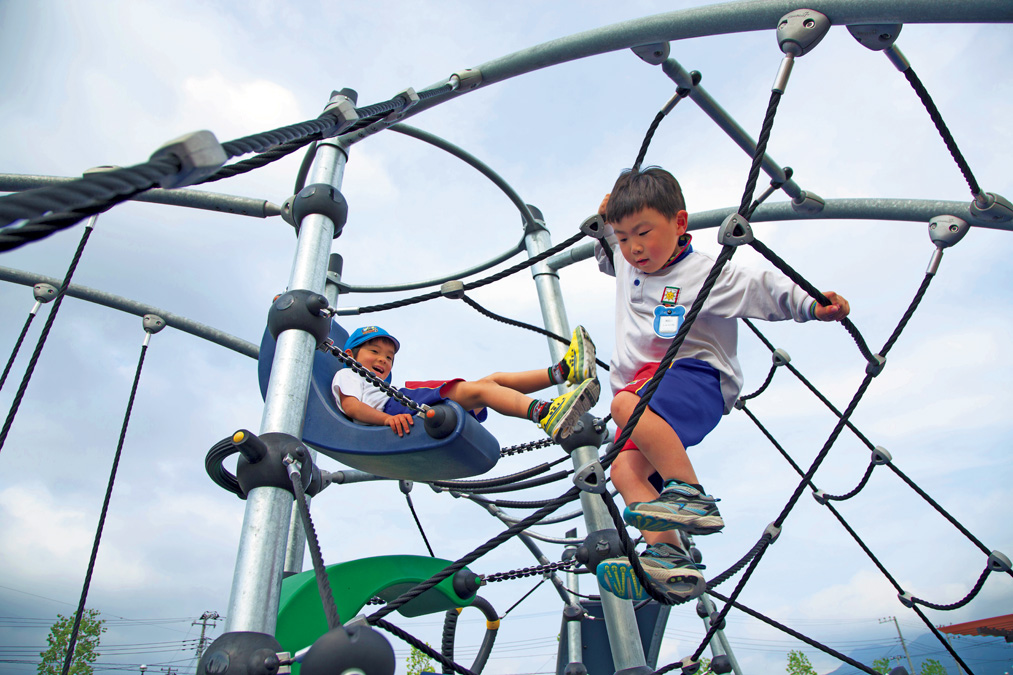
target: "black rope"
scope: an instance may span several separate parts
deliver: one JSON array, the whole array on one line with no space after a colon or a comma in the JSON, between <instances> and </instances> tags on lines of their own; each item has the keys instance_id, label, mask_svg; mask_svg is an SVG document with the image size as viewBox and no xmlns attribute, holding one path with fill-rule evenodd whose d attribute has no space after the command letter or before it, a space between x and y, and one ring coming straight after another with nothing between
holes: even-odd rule
<instances>
[{"instance_id":1,"label":"black rope","mask_svg":"<svg viewBox=\"0 0 1013 675\"><path fill-rule=\"evenodd\" d=\"M335 599L331 588L307 501L302 481L301 471L309 468L297 469L294 464L287 464L290 481L293 486L295 499L299 510L311 556L315 578L328 626L328 630L333 630L341 625Z\"/></svg>"},{"instance_id":2,"label":"black rope","mask_svg":"<svg viewBox=\"0 0 1013 675\"><path fill-rule=\"evenodd\" d=\"M431 658L435 659L443 666L463 675L476 675L474 672L447 658L424 642L413 636L402 629L380 618L370 621L371 624L388 631L403 640L416 649L424 653Z\"/></svg>"},{"instance_id":3,"label":"black rope","mask_svg":"<svg viewBox=\"0 0 1013 675\"><path fill-rule=\"evenodd\" d=\"M913 315L928 288L934 275L926 274L908 308L892 334L885 344L880 354L884 356L888 353L898 339L900 335Z\"/></svg>"},{"instance_id":4,"label":"black rope","mask_svg":"<svg viewBox=\"0 0 1013 675\"><path fill-rule=\"evenodd\" d=\"M305 146L320 140L320 134L315 134L310 136L287 142L274 147L251 158L224 166L207 178L197 184L205 184L243 174L258 168L265 166L291 154Z\"/></svg>"},{"instance_id":5,"label":"black rope","mask_svg":"<svg viewBox=\"0 0 1013 675\"><path fill-rule=\"evenodd\" d=\"M7 363L0 379L0 390L1 390L13 365L36 313L34 311L29 313L28 317L22 329Z\"/></svg>"},{"instance_id":6,"label":"black rope","mask_svg":"<svg viewBox=\"0 0 1013 675\"><path fill-rule=\"evenodd\" d=\"M425 533L422 525L414 507L410 494L406 492L404 492L410 510L420 533L423 539L427 549L432 557L436 557L428 539Z\"/></svg>"},{"instance_id":7,"label":"black rope","mask_svg":"<svg viewBox=\"0 0 1013 675\"><path fill-rule=\"evenodd\" d=\"M931 622L917 606L912 606L912 610L917 614L944 648L959 665L969 675L974 675L974 671L970 669L967 665L957 653L949 642Z\"/></svg>"},{"instance_id":8,"label":"black rope","mask_svg":"<svg viewBox=\"0 0 1013 675\"><path fill-rule=\"evenodd\" d=\"M526 599L530 596L543 584L547 581L547 578L543 578L531 589L505 611L499 618L501 620L507 616L511 611L522 603Z\"/></svg>"},{"instance_id":9,"label":"black rope","mask_svg":"<svg viewBox=\"0 0 1013 675\"><path fill-rule=\"evenodd\" d=\"M665 111L659 111L651 123L643 141L637 157L632 168L633 172L638 172L646 155L648 148L659 125L666 115Z\"/></svg>"},{"instance_id":10,"label":"black rope","mask_svg":"<svg viewBox=\"0 0 1013 675\"><path fill-rule=\"evenodd\" d=\"M824 498L833 501L845 501L857 495L865 486L868 482L876 465L877 464L871 460L862 478L856 487L844 495L834 495L826 494Z\"/></svg>"},{"instance_id":11,"label":"black rope","mask_svg":"<svg viewBox=\"0 0 1013 675\"><path fill-rule=\"evenodd\" d=\"M0 432L0 452L2 450L27 388L44 346L62 303L74 273L79 263L85 247L92 231L92 227L86 227L83 233L62 284L58 291L35 348L13 401L7 417Z\"/></svg>"},{"instance_id":12,"label":"black rope","mask_svg":"<svg viewBox=\"0 0 1013 675\"><path fill-rule=\"evenodd\" d=\"M431 481L430 486L451 490L466 491L478 489L508 485L520 480L530 478L545 473L554 466L568 459L566 455L550 463L543 463L516 473L487 479L469 481L461 480L451 480Z\"/></svg>"},{"instance_id":13,"label":"black rope","mask_svg":"<svg viewBox=\"0 0 1013 675\"><path fill-rule=\"evenodd\" d=\"M545 438L535 441L529 442L507 447L500 451L500 456L505 457L551 446L557 442L550 438Z\"/></svg>"},{"instance_id":14,"label":"black rope","mask_svg":"<svg viewBox=\"0 0 1013 675\"><path fill-rule=\"evenodd\" d=\"M527 260L485 278L464 285L464 292L476 289L503 279L517 272L524 270L561 251L571 246L585 236L581 231L568 239ZM360 314L395 309L416 304L443 296L440 291L432 291L425 294L386 303L357 308L356 313Z\"/></svg>"},{"instance_id":15,"label":"black rope","mask_svg":"<svg viewBox=\"0 0 1013 675\"><path fill-rule=\"evenodd\" d=\"M467 494L494 494L517 491L548 484L565 478L574 473L574 468L557 472L536 478L507 485L490 487L474 488L460 491ZM561 459L569 459L565 457Z\"/></svg>"},{"instance_id":16,"label":"black rope","mask_svg":"<svg viewBox=\"0 0 1013 675\"><path fill-rule=\"evenodd\" d=\"M547 564L492 574L484 575L483 578L486 583L492 583L546 574L552 572L567 570L579 564L575 559L571 559Z\"/></svg>"},{"instance_id":17,"label":"black rope","mask_svg":"<svg viewBox=\"0 0 1013 675\"><path fill-rule=\"evenodd\" d=\"M484 316L509 325L533 331L542 335L553 339L565 345L569 345L571 340L569 339L537 326L508 318L494 313L482 306L470 297L462 294L461 298L464 302ZM609 371L609 365L601 360L596 358L596 364L604 370Z\"/></svg>"},{"instance_id":18,"label":"black rope","mask_svg":"<svg viewBox=\"0 0 1013 675\"><path fill-rule=\"evenodd\" d=\"M910 598L911 602L939 611L949 611L961 608L966 605L977 596L991 572L990 566L986 566L971 590L966 594L964 598L956 602L949 604L937 604L915 597Z\"/></svg>"},{"instance_id":19,"label":"black rope","mask_svg":"<svg viewBox=\"0 0 1013 675\"><path fill-rule=\"evenodd\" d=\"M910 66L903 72L906 78L913 88L922 102L951 155L958 166L973 196L981 195L981 190L961 152L934 102L926 89Z\"/></svg>"},{"instance_id":20,"label":"black rope","mask_svg":"<svg viewBox=\"0 0 1013 675\"><path fill-rule=\"evenodd\" d=\"M752 399L764 392L771 382L777 367L776 365L773 365L770 370L765 380L756 391L750 394L742 396L737 400L744 402Z\"/></svg>"},{"instance_id":21,"label":"black rope","mask_svg":"<svg viewBox=\"0 0 1013 675\"><path fill-rule=\"evenodd\" d=\"M69 638L66 655L62 670L62 675L68 675L74 655L76 644L85 607L99 547L120 460L131 413L135 398L147 348L146 342L141 349L114 457L89 561L78 607Z\"/></svg>"},{"instance_id":22,"label":"black rope","mask_svg":"<svg viewBox=\"0 0 1013 675\"><path fill-rule=\"evenodd\" d=\"M785 184L793 176L793 170L789 167L784 167L783 172L785 177L783 181L771 180L770 184L766 190L757 198L753 201L744 217L749 220L757 208L768 198Z\"/></svg>"}]
</instances>

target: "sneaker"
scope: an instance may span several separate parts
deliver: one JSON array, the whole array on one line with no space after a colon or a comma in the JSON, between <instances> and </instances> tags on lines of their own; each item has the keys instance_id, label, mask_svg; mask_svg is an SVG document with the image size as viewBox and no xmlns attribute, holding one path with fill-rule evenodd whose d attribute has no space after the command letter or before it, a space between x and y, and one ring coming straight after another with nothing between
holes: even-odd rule
<instances>
[{"instance_id":1,"label":"sneaker","mask_svg":"<svg viewBox=\"0 0 1013 675\"><path fill-rule=\"evenodd\" d=\"M584 381L571 391L553 400L550 405L548 412L537 424L550 436L557 441L567 437L571 434L573 427L586 412L597 402L600 392L600 383L595 379L589 379Z\"/></svg>"},{"instance_id":2,"label":"sneaker","mask_svg":"<svg viewBox=\"0 0 1013 675\"><path fill-rule=\"evenodd\" d=\"M572 384L577 385L588 379L596 379L596 352L594 344L585 328L578 325L574 330L572 339L563 360L569 367L569 373L566 381Z\"/></svg>"},{"instance_id":3,"label":"sneaker","mask_svg":"<svg viewBox=\"0 0 1013 675\"><path fill-rule=\"evenodd\" d=\"M681 530L689 534L711 534L723 529L724 523L716 506L717 499L690 486L676 481L669 481L657 499L649 502L638 502L629 504L624 513L625 522L642 531L666 531L676 529Z\"/></svg>"},{"instance_id":4,"label":"sneaker","mask_svg":"<svg viewBox=\"0 0 1013 675\"><path fill-rule=\"evenodd\" d=\"M706 567L693 561L688 554L676 547L663 543L649 546L640 557L641 564L648 576L655 582L657 590L674 600L684 600L697 597L706 591L706 581L700 571ZM597 567L596 576L601 587L620 598L636 601L647 599L648 595L636 577L631 564L627 558L617 558L603 561Z\"/></svg>"}]
</instances>

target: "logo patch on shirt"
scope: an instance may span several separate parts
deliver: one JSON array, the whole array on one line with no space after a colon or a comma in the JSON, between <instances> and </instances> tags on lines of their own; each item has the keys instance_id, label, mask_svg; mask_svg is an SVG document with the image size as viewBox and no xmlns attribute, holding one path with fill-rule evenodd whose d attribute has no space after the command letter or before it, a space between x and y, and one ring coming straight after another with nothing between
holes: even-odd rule
<instances>
[{"instance_id":1,"label":"logo patch on shirt","mask_svg":"<svg viewBox=\"0 0 1013 675\"><path fill-rule=\"evenodd\" d=\"M661 299L661 304L667 307L673 306L677 304L681 289L680 287L665 286Z\"/></svg>"}]
</instances>

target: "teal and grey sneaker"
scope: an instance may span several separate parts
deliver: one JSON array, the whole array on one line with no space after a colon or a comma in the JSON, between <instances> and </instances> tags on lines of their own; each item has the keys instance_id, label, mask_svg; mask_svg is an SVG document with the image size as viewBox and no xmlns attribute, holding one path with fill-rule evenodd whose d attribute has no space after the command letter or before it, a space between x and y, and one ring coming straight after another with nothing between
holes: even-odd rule
<instances>
[{"instance_id":1,"label":"teal and grey sneaker","mask_svg":"<svg viewBox=\"0 0 1013 675\"><path fill-rule=\"evenodd\" d=\"M658 498L649 502L637 502L629 504L624 513L625 522L641 531L665 531L677 529L690 534L710 534L720 531L725 525L716 505L717 499L679 481L669 481Z\"/></svg>"},{"instance_id":2,"label":"teal and grey sneaker","mask_svg":"<svg viewBox=\"0 0 1013 675\"><path fill-rule=\"evenodd\" d=\"M550 436L557 441L570 435L573 427L586 412L597 402L600 392L600 383L595 379L589 379L584 381L567 393L554 399L551 403L547 414L537 423Z\"/></svg>"},{"instance_id":3,"label":"teal and grey sneaker","mask_svg":"<svg viewBox=\"0 0 1013 675\"><path fill-rule=\"evenodd\" d=\"M572 339L563 360L569 367L567 382L577 385L588 379L596 379L596 351L595 346L584 326L578 326L574 329Z\"/></svg>"},{"instance_id":4,"label":"teal and grey sneaker","mask_svg":"<svg viewBox=\"0 0 1013 675\"><path fill-rule=\"evenodd\" d=\"M676 547L668 544L661 543L649 546L640 557L641 564L647 574L656 584L656 589L674 600L681 600L694 598L706 591L706 581L700 571L706 566L694 562L687 553ZM596 575L601 587L621 598L639 601L649 597L636 577L628 558L616 558L603 561L597 566Z\"/></svg>"}]
</instances>

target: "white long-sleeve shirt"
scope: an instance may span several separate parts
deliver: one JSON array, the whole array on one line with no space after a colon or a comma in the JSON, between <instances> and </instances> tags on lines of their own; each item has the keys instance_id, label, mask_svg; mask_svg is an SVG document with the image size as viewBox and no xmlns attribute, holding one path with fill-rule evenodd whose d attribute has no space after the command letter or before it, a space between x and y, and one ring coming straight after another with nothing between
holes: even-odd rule
<instances>
[{"instance_id":1,"label":"white long-sleeve shirt","mask_svg":"<svg viewBox=\"0 0 1013 675\"><path fill-rule=\"evenodd\" d=\"M660 362L714 264L714 258L689 248L672 266L648 275L630 265L622 256L613 234L608 241L613 247L615 268L610 264L599 242L595 250L600 270L616 278L615 350L610 363L610 382L614 394L632 381L638 370L646 364ZM705 361L719 371L726 413L730 411L742 388L743 378L737 355L737 318L807 321L811 319L812 297L781 273L734 266L726 263L677 354L677 359L693 358Z\"/></svg>"}]
</instances>

